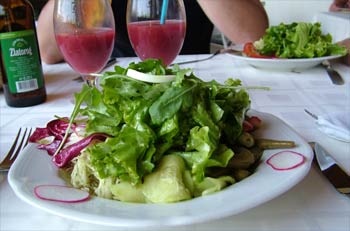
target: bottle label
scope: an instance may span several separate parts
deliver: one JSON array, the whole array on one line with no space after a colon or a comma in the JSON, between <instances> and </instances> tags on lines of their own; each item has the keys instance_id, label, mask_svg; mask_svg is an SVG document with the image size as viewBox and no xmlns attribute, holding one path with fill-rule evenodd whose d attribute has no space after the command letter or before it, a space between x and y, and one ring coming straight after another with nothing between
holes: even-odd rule
<instances>
[{"instance_id":1,"label":"bottle label","mask_svg":"<svg viewBox=\"0 0 350 231\"><path fill-rule=\"evenodd\" d=\"M9 89L11 93L19 93L31 91L35 90L43 86L43 76L36 39L35 32L34 30L24 30L22 31L8 32L4 33L0 33L1 52Z\"/></svg>"}]
</instances>

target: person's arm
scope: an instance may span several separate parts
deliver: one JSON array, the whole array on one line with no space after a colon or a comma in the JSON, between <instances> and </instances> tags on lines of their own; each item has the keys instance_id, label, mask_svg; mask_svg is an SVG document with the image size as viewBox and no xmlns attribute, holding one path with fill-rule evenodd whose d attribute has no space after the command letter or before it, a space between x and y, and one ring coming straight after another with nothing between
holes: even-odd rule
<instances>
[{"instance_id":1,"label":"person's arm","mask_svg":"<svg viewBox=\"0 0 350 231\"><path fill-rule=\"evenodd\" d=\"M38 18L37 27L38 40L41 58L42 58L42 61L48 64L59 63L57 62L63 61L63 57L60 52L57 46L54 34L53 22L53 18L54 0L49 0L42 10Z\"/></svg>"},{"instance_id":2,"label":"person's arm","mask_svg":"<svg viewBox=\"0 0 350 231\"><path fill-rule=\"evenodd\" d=\"M350 38L346 38L348 39L345 39L341 41L340 41L336 43L338 44L345 47L347 50L347 54L339 60L343 63L349 66L350 66Z\"/></svg>"},{"instance_id":3,"label":"person's arm","mask_svg":"<svg viewBox=\"0 0 350 231\"><path fill-rule=\"evenodd\" d=\"M339 11L345 8L350 8L350 0L334 0L330 6L329 11Z\"/></svg>"},{"instance_id":4,"label":"person's arm","mask_svg":"<svg viewBox=\"0 0 350 231\"><path fill-rule=\"evenodd\" d=\"M198 0L198 2L208 17L218 29L220 31L229 39L234 43L239 44L255 41L259 39L264 33L269 24L267 15L264 8L259 0Z\"/></svg>"}]
</instances>

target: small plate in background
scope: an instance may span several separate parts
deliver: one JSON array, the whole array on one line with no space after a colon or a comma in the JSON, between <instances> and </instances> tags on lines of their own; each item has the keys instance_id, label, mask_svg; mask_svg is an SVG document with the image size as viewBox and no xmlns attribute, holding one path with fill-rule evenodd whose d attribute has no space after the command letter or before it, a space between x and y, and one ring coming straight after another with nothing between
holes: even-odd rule
<instances>
[{"instance_id":1,"label":"small plate in background","mask_svg":"<svg viewBox=\"0 0 350 231\"><path fill-rule=\"evenodd\" d=\"M314 67L324 62L322 61L335 59L341 57L341 55L327 56L315 58L306 58L294 59L262 58L254 58L245 56L241 54L235 53L226 54L238 60L242 60L251 66L256 68L263 69L281 71L299 71L309 69Z\"/></svg>"}]
</instances>

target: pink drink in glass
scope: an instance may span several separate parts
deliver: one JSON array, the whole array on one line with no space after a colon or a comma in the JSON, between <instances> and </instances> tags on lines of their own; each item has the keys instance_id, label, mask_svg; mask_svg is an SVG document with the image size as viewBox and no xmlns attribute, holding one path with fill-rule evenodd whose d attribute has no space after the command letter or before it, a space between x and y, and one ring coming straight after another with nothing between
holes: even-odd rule
<instances>
[{"instance_id":1,"label":"pink drink in glass","mask_svg":"<svg viewBox=\"0 0 350 231\"><path fill-rule=\"evenodd\" d=\"M56 40L59 47L65 59L72 67L74 69L81 74L97 73L97 72L101 71L104 66L107 62L112 52L114 43L115 32L111 29L93 29L89 30L79 30L74 33L62 33L56 35Z\"/></svg>"},{"instance_id":2,"label":"pink drink in glass","mask_svg":"<svg viewBox=\"0 0 350 231\"><path fill-rule=\"evenodd\" d=\"M162 59L165 65L169 65L176 57L179 53L182 47L186 32L186 22L181 20L167 20L164 25L157 21L148 21L132 22L127 25L128 30L129 38L134 49L139 58L142 60L149 58Z\"/></svg>"}]
</instances>

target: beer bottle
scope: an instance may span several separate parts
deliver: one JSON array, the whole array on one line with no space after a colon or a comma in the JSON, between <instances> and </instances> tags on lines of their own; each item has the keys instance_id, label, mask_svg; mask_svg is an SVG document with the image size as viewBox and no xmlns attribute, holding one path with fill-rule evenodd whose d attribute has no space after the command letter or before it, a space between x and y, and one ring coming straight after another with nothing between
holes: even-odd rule
<instances>
[{"instance_id":1,"label":"beer bottle","mask_svg":"<svg viewBox=\"0 0 350 231\"><path fill-rule=\"evenodd\" d=\"M46 100L46 92L39 49L36 32L33 7L27 0L0 0L0 55L1 59L0 66L3 84L3 88L6 102L9 106L16 107L24 107L39 104Z\"/></svg>"}]
</instances>

